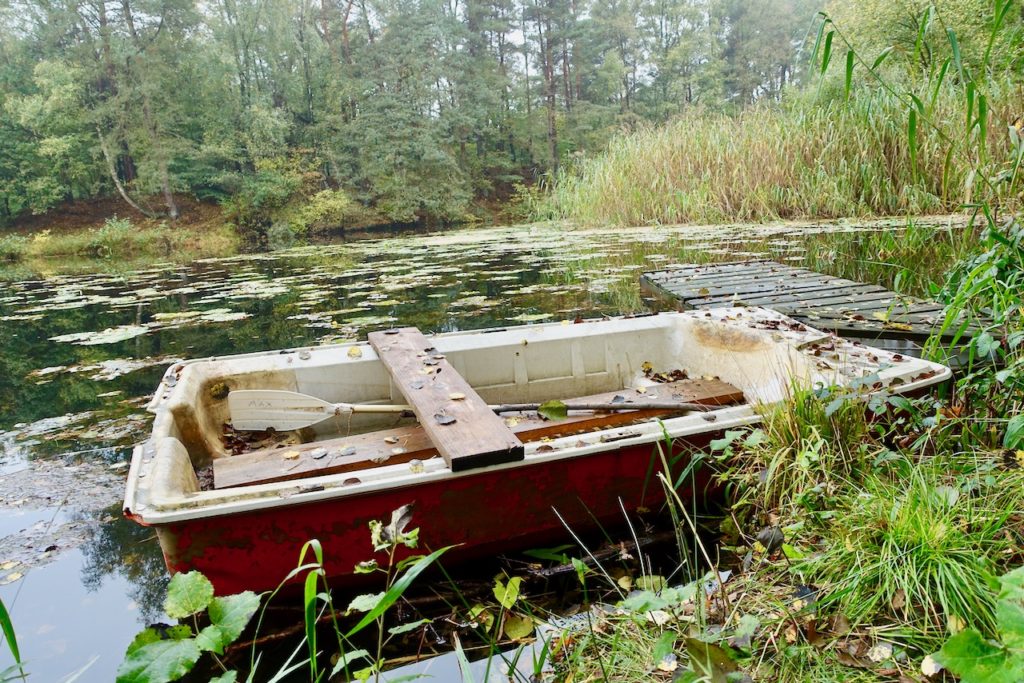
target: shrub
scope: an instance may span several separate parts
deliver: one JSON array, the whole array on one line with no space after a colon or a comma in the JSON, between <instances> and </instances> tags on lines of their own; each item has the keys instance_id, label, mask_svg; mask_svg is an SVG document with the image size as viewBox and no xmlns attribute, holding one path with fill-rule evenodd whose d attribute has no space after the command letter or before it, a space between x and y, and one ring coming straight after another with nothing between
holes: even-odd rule
<instances>
[{"instance_id":1,"label":"shrub","mask_svg":"<svg viewBox=\"0 0 1024 683\"><path fill-rule=\"evenodd\" d=\"M15 262L23 259L27 252L29 240L21 235L5 235L0 237L0 261Z\"/></svg>"}]
</instances>

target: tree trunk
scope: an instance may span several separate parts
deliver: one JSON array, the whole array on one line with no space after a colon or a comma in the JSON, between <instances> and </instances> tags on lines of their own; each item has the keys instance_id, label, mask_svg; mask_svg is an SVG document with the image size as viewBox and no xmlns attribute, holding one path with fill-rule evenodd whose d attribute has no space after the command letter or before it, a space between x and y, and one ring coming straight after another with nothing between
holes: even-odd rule
<instances>
[{"instance_id":1,"label":"tree trunk","mask_svg":"<svg viewBox=\"0 0 1024 683\"><path fill-rule=\"evenodd\" d=\"M121 182L118 176L114 161L102 132L98 126L96 130L103 155L107 163L109 174L117 190L127 204L137 211L148 217L152 218L156 217L154 213L146 209L131 199Z\"/></svg>"},{"instance_id":2,"label":"tree trunk","mask_svg":"<svg viewBox=\"0 0 1024 683\"><path fill-rule=\"evenodd\" d=\"M148 92L142 87L142 111L145 128L149 134L155 157L157 170L162 192L167 209L167 215L173 221L179 217L179 211L173 196L170 180L167 157L160 143L158 125L152 113ZM137 51L141 55L145 49L136 30L134 19L129 0L122 0L122 5L130 35ZM129 59L129 64L133 63Z\"/></svg>"}]
</instances>

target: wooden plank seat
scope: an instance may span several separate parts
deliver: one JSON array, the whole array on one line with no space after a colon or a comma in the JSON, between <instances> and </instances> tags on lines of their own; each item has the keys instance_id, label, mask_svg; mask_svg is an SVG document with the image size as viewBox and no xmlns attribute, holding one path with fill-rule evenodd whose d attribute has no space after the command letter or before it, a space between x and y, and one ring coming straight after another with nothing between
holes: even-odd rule
<instances>
[{"instance_id":1,"label":"wooden plank seat","mask_svg":"<svg viewBox=\"0 0 1024 683\"><path fill-rule=\"evenodd\" d=\"M393 382L411 407L421 426L453 472L524 459L523 444L502 419L495 414L462 376L449 364L447 360L417 328L409 327L368 334L368 341L391 376Z\"/></svg>"},{"instance_id":2,"label":"wooden plank seat","mask_svg":"<svg viewBox=\"0 0 1024 683\"><path fill-rule=\"evenodd\" d=\"M405 463L415 459L424 460L439 454L425 430L417 424L297 445L275 447L213 460L214 488L218 489L267 483L367 469L378 466ZM498 419L523 442L590 432L673 415L679 411L657 410L626 410L608 413L571 411L565 420L546 421L535 412L507 413ZM743 392L721 380L685 379L664 383L649 382L643 393L631 388L568 400L565 403L611 403L622 395L625 406L632 402L670 401L712 405L728 405L743 402Z\"/></svg>"}]
</instances>

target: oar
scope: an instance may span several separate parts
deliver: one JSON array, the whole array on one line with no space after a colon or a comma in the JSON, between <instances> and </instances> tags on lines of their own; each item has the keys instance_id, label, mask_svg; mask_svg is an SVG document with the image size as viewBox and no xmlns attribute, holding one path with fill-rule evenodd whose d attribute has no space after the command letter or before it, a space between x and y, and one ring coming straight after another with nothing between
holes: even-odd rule
<instances>
[{"instance_id":1,"label":"oar","mask_svg":"<svg viewBox=\"0 0 1024 683\"><path fill-rule=\"evenodd\" d=\"M260 431L271 428L280 431L288 431L310 426L333 416L351 413L412 413L409 405L333 403L297 392L277 390L237 390L229 393L228 403L233 429L240 431ZM639 410L709 411L720 406L680 402L637 402L562 404L555 402L546 403L503 404L489 406L495 413L533 411L547 407L565 411L610 411Z\"/></svg>"}]
</instances>

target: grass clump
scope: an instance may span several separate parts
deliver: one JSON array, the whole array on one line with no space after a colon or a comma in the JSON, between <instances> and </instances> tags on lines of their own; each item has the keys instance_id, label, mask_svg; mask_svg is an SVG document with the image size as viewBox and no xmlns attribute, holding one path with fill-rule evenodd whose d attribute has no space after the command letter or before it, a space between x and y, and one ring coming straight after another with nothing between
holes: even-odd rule
<instances>
[{"instance_id":1,"label":"grass clump","mask_svg":"<svg viewBox=\"0 0 1024 683\"><path fill-rule=\"evenodd\" d=\"M826 583L837 608L855 624L886 617L909 632L911 642L935 647L947 633L954 633L969 625L987 634L994 634L994 599L989 584L1003 558L1012 555L1021 544L1020 528L1009 522L1024 501L1022 494L1009 499L999 495L998 488L1015 486L1019 492L1024 481L1019 476L985 484L980 479L948 474L947 463L912 466L898 477L873 476L866 481L862 492L852 491L828 530L832 544L806 564L809 578Z\"/></svg>"},{"instance_id":2,"label":"grass clump","mask_svg":"<svg viewBox=\"0 0 1024 683\"><path fill-rule=\"evenodd\" d=\"M859 481L867 470L878 448L869 428L867 403L844 397L834 397L804 389L794 389L789 400L782 404L767 407L764 412L762 426L741 441L730 442L722 457L728 462L721 479L734 494L732 508L742 517L795 507L812 510L819 509L844 488Z\"/></svg>"}]
</instances>

